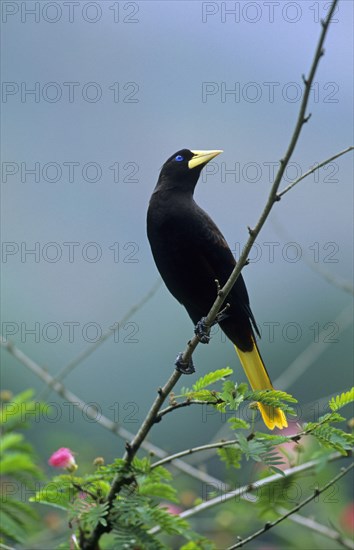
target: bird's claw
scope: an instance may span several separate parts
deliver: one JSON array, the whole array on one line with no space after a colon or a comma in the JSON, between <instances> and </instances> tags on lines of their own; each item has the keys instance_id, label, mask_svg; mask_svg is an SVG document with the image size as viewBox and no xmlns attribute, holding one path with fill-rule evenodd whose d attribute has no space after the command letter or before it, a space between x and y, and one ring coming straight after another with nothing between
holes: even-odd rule
<instances>
[{"instance_id":1,"label":"bird's claw","mask_svg":"<svg viewBox=\"0 0 354 550\"><path fill-rule=\"evenodd\" d=\"M206 321L206 317L204 317L196 324L194 332L197 336L199 340L202 344L208 344L210 340L210 327L207 326Z\"/></svg>"},{"instance_id":2,"label":"bird's claw","mask_svg":"<svg viewBox=\"0 0 354 550\"><path fill-rule=\"evenodd\" d=\"M192 359L190 359L187 363L182 360L183 358L183 353L181 352L177 357L176 362L175 360L176 370L179 372L183 374L189 375L194 373L196 371L195 370Z\"/></svg>"}]
</instances>

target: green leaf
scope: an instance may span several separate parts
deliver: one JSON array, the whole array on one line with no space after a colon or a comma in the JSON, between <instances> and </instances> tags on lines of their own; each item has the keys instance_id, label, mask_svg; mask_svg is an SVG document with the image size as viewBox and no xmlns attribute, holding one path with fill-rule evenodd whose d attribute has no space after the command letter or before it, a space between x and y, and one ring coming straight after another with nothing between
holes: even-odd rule
<instances>
[{"instance_id":1,"label":"green leaf","mask_svg":"<svg viewBox=\"0 0 354 550\"><path fill-rule=\"evenodd\" d=\"M64 476L60 477L58 476L37 492L35 496L28 499L32 502L38 502L46 504L56 508L64 509L68 509L71 503L79 491L73 487L72 480L66 479L71 476Z\"/></svg>"},{"instance_id":2,"label":"green leaf","mask_svg":"<svg viewBox=\"0 0 354 550\"><path fill-rule=\"evenodd\" d=\"M258 390L249 392L245 395L246 399L253 401L259 402L276 408L279 408L287 413L295 416L296 414L295 410L284 402L285 401L292 403L297 403L297 401L294 397L287 393L279 390Z\"/></svg>"},{"instance_id":3,"label":"green leaf","mask_svg":"<svg viewBox=\"0 0 354 550\"><path fill-rule=\"evenodd\" d=\"M231 375L234 371L229 367L221 369L208 373L203 377L197 380L193 387L193 391L198 391L226 377Z\"/></svg>"},{"instance_id":4,"label":"green leaf","mask_svg":"<svg viewBox=\"0 0 354 550\"><path fill-rule=\"evenodd\" d=\"M18 518L13 518L11 514L7 510L3 509L0 512L0 531L1 535L8 537L8 538L17 542L23 542L26 538L26 530L22 524L18 520Z\"/></svg>"},{"instance_id":5,"label":"green leaf","mask_svg":"<svg viewBox=\"0 0 354 550\"><path fill-rule=\"evenodd\" d=\"M217 450L217 453L222 461L225 462L228 468L233 467L237 469L241 467L242 452L240 448L235 446L226 446Z\"/></svg>"},{"instance_id":6,"label":"green leaf","mask_svg":"<svg viewBox=\"0 0 354 550\"><path fill-rule=\"evenodd\" d=\"M171 486L164 483L151 483L147 482L139 486L139 494L149 496L158 497L175 502L179 501L176 496L176 490Z\"/></svg>"},{"instance_id":7,"label":"green leaf","mask_svg":"<svg viewBox=\"0 0 354 550\"><path fill-rule=\"evenodd\" d=\"M354 401L354 387L353 387L348 391L336 396L337 397L332 397L330 401L329 402L329 407L330 407L332 411L336 411L348 404Z\"/></svg>"},{"instance_id":8,"label":"green leaf","mask_svg":"<svg viewBox=\"0 0 354 550\"><path fill-rule=\"evenodd\" d=\"M218 392L213 391L205 389L203 389L196 391L192 391L188 394L186 394L186 397L193 399L204 401L209 401L217 403L218 399L219 399Z\"/></svg>"},{"instance_id":9,"label":"green leaf","mask_svg":"<svg viewBox=\"0 0 354 550\"><path fill-rule=\"evenodd\" d=\"M37 478L42 477L38 468L34 463L32 459L29 455L22 453L9 453L0 460L0 470L2 475L11 475L17 478L19 474L27 473Z\"/></svg>"},{"instance_id":10,"label":"green leaf","mask_svg":"<svg viewBox=\"0 0 354 550\"><path fill-rule=\"evenodd\" d=\"M342 430L333 427L329 425L324 425L318 427L311 431L311 433L320 443L322 445L327 448L332 448L340 452L344 456L348 454L354 444L354 437L350 434L347 433Z\"/></svg>"},{"instance_id":11,"label":"green leaf","mask_svg":"<svg viewBox=\"0 0 354 550\"><path fill-rule=\"evenodd\" d=\"M24 436L22 434L16 433L7 433L2 436L0 443L0 454L1 454L8 450L17 450L21 448L21 444L24 440Z\"/></svg>"},{"instance_id":12,"label":"green leaf","mask_svg":"<svg viewBox=\"0 0 354 550\"><path fill-rule=\"evenodd\" d=\"M244 420L240 418L230 418L229 420L228 418L228 423L230 423L230 427L232 430L241 429L248 429L250 428L250 424Z\"/></svg>"},{"instance_id":13,"label":"green leaf","mask_svg":"<svg viewBox=\"0 0 354 550\"><path fill-rule=\"evenodd\" d=\"M279 435L263 433L264 432L256 432L254 435L257 440L262 440L260 441L268 442L273 445L278 445L283 443L292 442L292 441L291 437Z\"/></svg>"}]
</instances>

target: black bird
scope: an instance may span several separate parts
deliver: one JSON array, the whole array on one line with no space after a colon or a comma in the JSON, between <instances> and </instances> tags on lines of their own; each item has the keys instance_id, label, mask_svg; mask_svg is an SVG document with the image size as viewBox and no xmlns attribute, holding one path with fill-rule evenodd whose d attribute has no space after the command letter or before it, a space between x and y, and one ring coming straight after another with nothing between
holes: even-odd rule
<instances>
[{"instance_id":1,"label":"black bird","mask_svg":"<svg viewBox=\"0 0 354 550\"><path fill-rule=\"evenodd\" d=\"M196 204L193 197L195 187L202 169L209 161L222 152L221 150L205 151L182 149L174 154L164 163L156 186L150 200L147 216L147 233L155 263L168 289L179 302L184 305L199 333L203 325L202 318L207 315L216 297L216 279L222 287L229 277L236 263L224 237L209 215ZM274 389L256 344L255 333L259 334L250 306L248 294L241 274L225 301L231 305L217 319L218 324L235 346L237 353L253 390ZM257 403L266 426L271 429L275 427L282 428L287 426L286 418L282 410ZM177 364L178 370L187 374L194 371L193 367ZM208 341L207 335L203 335L200 340Z\"/></svg>"}]
</instances>

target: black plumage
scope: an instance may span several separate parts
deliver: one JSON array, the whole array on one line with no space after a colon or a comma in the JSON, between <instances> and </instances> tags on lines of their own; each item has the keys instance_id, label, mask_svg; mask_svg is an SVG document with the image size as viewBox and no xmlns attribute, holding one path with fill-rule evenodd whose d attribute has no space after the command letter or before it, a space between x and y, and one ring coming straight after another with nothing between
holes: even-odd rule
<instances>
[{"instance_id":1,"label":"black plumage","mask_svg":"<svg viewBox=\"0 0 354 550\"><path fill-rule=\"evenodd\" d=\"M216 279L222 287L229 277L235 265L236 261L221 232L207 213L196 204L193 195L202 167L222 151L194 151L183 149L171 156L163 165L155 188L150 200L147 216L147 233L155 263L166 285L174 297L184 305L195 326L208 313L216 297ZM234 344L253 389L272 389L271 383L255 341L255 335L258 331L250 306L248 294L242 275L240 275L226 300L230 305L219 323L220 327ZM278 408L280 419L266 422L268 427L281 426L283 417L286 426L285 416ZM263 406L259 405L264 418Z\"/></svg>"}]
</instances>

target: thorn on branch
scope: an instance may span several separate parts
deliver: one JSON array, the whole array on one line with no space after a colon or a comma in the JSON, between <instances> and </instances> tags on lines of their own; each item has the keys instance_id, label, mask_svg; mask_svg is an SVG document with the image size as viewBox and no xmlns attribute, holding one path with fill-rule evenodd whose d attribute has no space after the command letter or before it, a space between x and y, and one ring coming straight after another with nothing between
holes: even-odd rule
<instances>
[{"instance_id":1,"label":"thorn on branch","mask_svg":"<svg viewBox=\"0 0 354 550\"><path fill-rule=\"evenodd\" d=\"M222 298L224 297L224 293L222 289L219 290L217 296L218 294L218 297Z\"/></svg>"},{"instance_id":2,"label":"thorn on branch","mask_svg":"<svg viewBox=\"0 0 354 550\"><path fill-rule=\"evenodd\" d=\"M163 395L163 391L161 387L160 386L157 390L157 393L160 394L158 395L162 397Z\"/></svg>"},{"instance_id":3,"label":"thorn on branch","mask_svg":"<svg viewBox=\"0 0 354 550\"><path fill-rule=\"evenodd\" d=\"M228 317L226 312L230 307L230 303L226 303L224 308L218 313L215 319L215 323L219 323Z\"/></svg>"},{"instance_id":4,"label":"thorn on branch","mask_svg":"<svg viewBox=\"0 0 354 550\"><path fill-rule=\"evenodd\" d=\"M218 279L215 279L214 281L216 285L217 289L217 293L219 294L221 288L220 283Z\"/></svg>"},{"instance_id":5,"label":"thorn on branch","mask_svg":"<svg viewBox=\"0 0 354 550\"><path fill-rule=\"evenodd\" d=\"M269 529L272 525L271 526L271 522L267 522L266 524L265 522L264 529L265 531Z\"/></svg>"},{"instance_id":6,"label":"thorn on branch","mask_svg":"<svg viewBox=\"0 0 354 550\"><path fill-rule=\"evenodd\" d=\"M249 226L247 226L248 231L250 236L254 237L255 235L255 231Z\"/></svg>"},{"instance_id":7,"label":"thorn on branch","mask_svg":"<svg viewBox=\"0 0 354 550\"><path fill-rule=\"evenodd\" d=\"M250 264L250 260L248 259L247 259L244 264L244 266L246 266Z\"/></svg>"},{"instance_id":8,"label":"thorn on branch","mask_svg":"<svg viewBox=\"0 0 354 550\"><path fill-rule=\"evenodd\" d=\"M305 76L306 75L302 74L302 79L305 86L308 86L308 81Z\"/></svg>"},{"instance_id":9,"label":"thorn on branch","mask_svg":"<svg viewBox=\"0 0 354 550\"><path fill-rule=\"evenodd\" d=\"M303 125L304 124L308 122L312 115L312 113L308 113L310 114L306 117L304 117L303 121Z\"/></svg>"},{"instance_id":10,"label":"thorn on branch","mask_svg":"<svg viewBox=\"0 0 354 550\"><path fill-rule=\"evenodd\" d=\"M281 196L278 194L276 194L274 198L274 202L279 202L281 200Z\"/></svg>"},{"instance_id":11,"label":"thorn on branch","mask_svg":"<svg viewBox=\"0 0 354 550\"><path fill-rule=\"evenodd\" d=\"M322 48L319 55L321 57L325 55L325 50L326 49Z\"/></svg>"}]
</instances>

